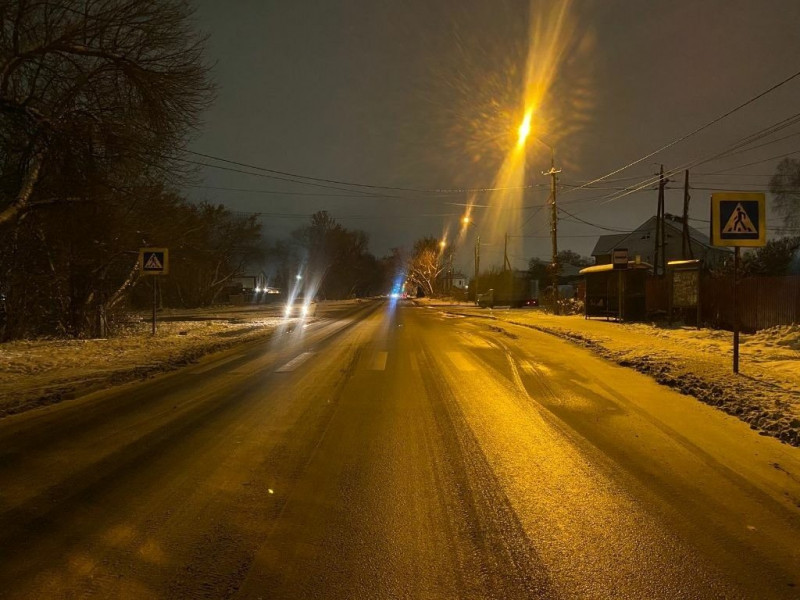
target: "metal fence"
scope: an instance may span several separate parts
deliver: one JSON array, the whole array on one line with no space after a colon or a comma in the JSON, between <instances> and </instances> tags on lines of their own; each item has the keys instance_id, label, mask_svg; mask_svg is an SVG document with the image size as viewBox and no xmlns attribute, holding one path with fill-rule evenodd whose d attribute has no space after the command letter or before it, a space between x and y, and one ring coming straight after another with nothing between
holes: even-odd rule
<instances>
[{"instance_id":1,"label":"metal fence","mask_svg":"<svg viewBox=\"0 0 800 600\"><path fill-rule=\"evenodd\" d=\"M739 319L743 331L754 331L780 325L800 323L800 275L781 277L750 277L740 279L737 297ZM701 322L717 328L733 329L733 277L715 277L703 276L700 282ZM646 289L648 314L655 315L662 313L666 314L669 303L669 291L668 278L649 278Z\"/></svg>"}]
</instances>

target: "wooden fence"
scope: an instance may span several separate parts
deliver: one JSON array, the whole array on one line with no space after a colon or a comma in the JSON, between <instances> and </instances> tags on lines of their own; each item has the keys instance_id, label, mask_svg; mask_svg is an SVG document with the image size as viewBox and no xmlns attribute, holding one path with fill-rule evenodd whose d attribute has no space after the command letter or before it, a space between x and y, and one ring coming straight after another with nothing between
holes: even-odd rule
<instances>
[{"instance_id":1,"label":"wooden fence","mask_svg":"<svg viewBox=\"0 0 800 600\"><path fill-rule=\"evenodd\" d=\"M800 275L781 277L752 277L740 279L738 290L738 311L742 331L754 331L780 325L800 323ZM731 277L716 277L702 276L700 283L701 321L710 326L726 329L733 329L733 281ZM648 315L667 314L669 288L667 278L652 278L647 281L646 294Z\"/></svg>"}]
</instances>

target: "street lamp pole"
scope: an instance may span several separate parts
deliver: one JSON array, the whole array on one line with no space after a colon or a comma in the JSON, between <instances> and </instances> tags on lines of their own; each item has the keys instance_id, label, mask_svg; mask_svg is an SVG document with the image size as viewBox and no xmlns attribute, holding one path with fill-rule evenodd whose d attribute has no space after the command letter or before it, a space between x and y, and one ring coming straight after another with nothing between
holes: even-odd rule
<instances>
[{"instance_id":1,"label":"street lamp pole","mask_svg":"<svg viewBox=\"0 0 800 600\"><path fill-rule=\"evenodd\" d=\"M477 235L476 240L474 252L474 288L475 302L477 306L478 300L478 280L480 264L480 235Z\"/></svg>"},{"instance_id":2,"label":"street lamp pole","mask_svg":"<svg viewBox=\"0 0 800 600\"><path fill-rule=\"evenodd\" d=\"M554 167L554 150L551 146L551 167L549 171L542 173L551 177L551 186L549 203L551 208L550 217L550 226L552 253L551 258L552 280L554 304L554 314L559 315L559 292L558 288L559 272L558 255L557 232L557 175L562 171Z\"/></svg>"},{"instance_id":3,"label":"street lamp pole","mask_svg":"<svg viewBox=\"0 0 800 600\"><path fill-rule=\"evenodd\" d=\"M551 270L554 305L554 313L558 315L559 311L558 301L559 299L558 284L559 269L558 258L557 235L557 175L562 171L556 169L554 163L554 147L535 136L532 136L539 142L548 147L551 151L551 166L549 171L542 173L551 177L551 188L549 201L550 207L550 226L552 250L551 263ZM526 142L531 132L531 124L532 110L529 110L525 115L522 123L519 128L518 146L524 150Z\"/></svg>"}]
</instances>

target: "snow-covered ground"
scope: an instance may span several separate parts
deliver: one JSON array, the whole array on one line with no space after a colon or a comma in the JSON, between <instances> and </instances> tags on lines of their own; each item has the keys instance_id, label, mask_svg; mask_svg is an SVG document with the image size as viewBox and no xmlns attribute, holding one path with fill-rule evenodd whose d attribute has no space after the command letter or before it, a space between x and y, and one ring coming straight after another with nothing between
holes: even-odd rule
<instances>
[{"instance_id":1,"label":"snow-covered ground","mask_svg":"<svg viewBox=\"0 0 800 600\"><path fill-rule=\"evenodd\" d=\"M732 333L724 331L678 326L670 327L639 323L619 323L595 319L587 320L580 316L555 316L536 309L515 310L466 308L428 300L419 303L435 309L467 315L486 317L530 327L570 339L619 364L653 376L656 380L738 417L756 429L795 445L800 445L800 325L776 327L740 337L740 375L732 374Z\"/></svg>"},{"instance_id":2,"label":"snow-covered ground","mask_svg":"<svg viewBox=\"0 0 800 600\"><path fill-rule=\"evenodd\" d=\"M0 416L20 412L33 407L66 399L91 390L145 377L192 362L204 355L246 341L269 335L283 320L280 306L227 307L190 311L164 311L160 313L156 336L151 335L151 324L146 315L142 315L119 335L109 339L17 341L0 345Z\"/></svg>"}]
</instances>

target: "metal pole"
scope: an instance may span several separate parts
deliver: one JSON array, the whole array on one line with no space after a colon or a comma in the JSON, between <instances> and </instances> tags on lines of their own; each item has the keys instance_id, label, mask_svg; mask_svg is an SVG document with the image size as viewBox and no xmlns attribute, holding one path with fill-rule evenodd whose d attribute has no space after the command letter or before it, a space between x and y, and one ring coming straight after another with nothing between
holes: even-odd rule
<instances>
[{"instance_id":1,"label":"metal pole","mask_svg":"<svg viewBox=\"0 0 800 600\"><path fill-rule=\"evenodd\" d=\"M693 258L693 255L689 233L688 218L690 198L689 189L689 169L685 170L684 193L683 218L682 229L682 259L688 259Z\"/></svg>"},{"instance_id":2,"label":"metal pole","mask_svg":"<svg viewBox=\"0 0 800 600\"><path fill-rule=\"evenodd\" d=\"M153 285L153 295L152 318L152 335L156 335L156 329L157 307L157 277L152 277Z\"/></svg>"},{"instance_id":3,"label":"metal pole","mask_svg":"<svg viewBox=\"0 0 800 600\"><path fill-rule=\"evenodd\" d=\"M474 290L475 300L476 306L478 303L478 282L480 262L480 235L478 235L476 239L474 261Z\"/></svg>"},{"instance_id":4,"label":"metal pole","mask_svg":"<svg viewBox=\"0 0 800 600\"><path fill-rule=\"evenodd\" d=\"M733 373L739 374L739 332L738 295L738 274L740 259L740 247L735 246L734 265L733 298Z\"/></svg>"}]
</instances>

